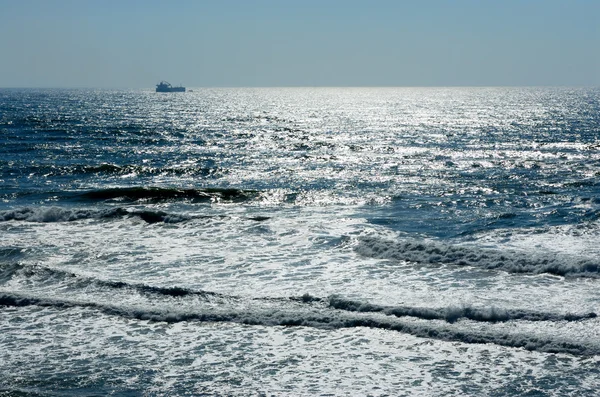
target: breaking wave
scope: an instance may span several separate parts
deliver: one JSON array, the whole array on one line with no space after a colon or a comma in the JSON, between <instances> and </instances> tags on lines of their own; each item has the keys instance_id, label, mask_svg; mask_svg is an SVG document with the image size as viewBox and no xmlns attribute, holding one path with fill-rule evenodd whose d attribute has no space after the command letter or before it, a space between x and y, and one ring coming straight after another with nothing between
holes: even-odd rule
<instances>
[{"instance_id":1,"label":"breaking wave","mask_svg":"<svg viewBox=\"0 0 600 397\"><path fill-rule=\"evenodd\" d=\"M95 165L41 166L34 167L30 166L21 172L30 173L52 177L57 176L82 175L93 175L97 174L108 175L123 175L134 174L144 176L161 175L184 176L208 176L219 172L219 168L214 168L210 166L212 161L205 167L201 166L175 167L155 167L135 165L121 165L106 163Z\"/></svg>"},{"instance_id":2,"label":"breaking wave","mask_svg":"<svg viewBox=\"0 0 600 397\"><path fill-rule=\"evenodd\" d=\"M75 287L80 289L92 286L101 287L119 290L127 290L136 291L143 294L159 295L173 297L181 297L192 296L204 298L213 297L226 297L218 293L207 291L192 290L180 287L162 287L136 283L129 283L121 281L104 280L85 276L67 271L38 265L26 265L18 263L14 263L8 266L0 266L0 273L6 280L18 274L28 277L35 276L43 280L51 279L72 281Z\"/></svg>"},{"instance_id":3,"label":"breaking wave","mask_svg":"<svg viewBox=\"0 0 600 397\"><path fill-rule=\"evenodd\" d=\"M22 258L27 250L25 248L15 247L0 247L0 261L9 261Z\"/></svg>"},{"instance_id":4,"label":"breaking wave","mask_svg":"<svg viewBox=\"0 0 600 397\"><path fill-rule=\"evenodd\" d=\"M492 344L535 351L551 353L563 353L581 356L591 356L600 354L600 346L582 341L575 342L558 338L540 337L522 334L505 334L492 331L469 331L452 326L433 323L420 323L369 316L362 313L350 313L342 311L325 310L318 307L309 306L302 310L295 308L290 309L283 307L278 310L269 309L235 308L214 309L197 307L193 310L177 309L165 310L143 307L127 307L96 302L49 298L44 298L4 292L0 292L0 306L11 307L39 306L44 307L53 307L58 309L85 308L99 311L106 314L142 320L173 323L193 321L204 322L226 322L264 326L310 327L324 329L334 329L364 327L400 332L423 338L454 342L481 344Z\"/></svg>"},{"instance_id":5,"label":"breaking wave","mask_svg":"<svg viewBox=\"0 0 600 397\"><path fill-rule=\"evenodd\" d=\"M118 281L102 280L48 267L14 263L9 265L0 266L0 279L9 280L15 277L36 278L59 283L63 292L66 288L86 291L85 298L73 298L78 294L68 294L66 298L37 296L22 292L0 291L0 306L11 307L37 306L61 309L82 308L97 310L106 314L141 320L174 323L188 321L211 322L230 322L250 325L273 326L300 326L327 329L366 327L407 333L418 337L465 343L486 343L551 353L565 353L584 356L600 354L600 345L563 339L502 332L493 328L486 330L465 330L466 323L455 323L461 319L478 322L493 323L508 321L586 321L597 317L596 313L572 314L547 313L516 309L482 308L428 308L378 305L346 299L339 296L321 298L306 294L301 296L252 298L178 287L164 287ZM150 299L147 304L125 306L104 302L106 289L115 291L110 294L136 292ZM94 287L104 289L103 298L94 298ZM174 306L166 301L161 304L160 298L182 300ZM187 297L196 299L188 302Z\"/></svg>"},{"instance_id":6,"label":"breaking wave","mask_svg":"<svg viewBox=\"0 0 600 397\"><path fill-rule=\"evenodd\" d=\"M11 221L11 220L43 223L62 222L69 222L87 219L108 219L130 217L137 217L150 224L162 222L165 223L178 223L188 221L194 219L206 218L210 216L194 216L181 214L169 213L158 210L151 210L129 209L121 207L103 209L99 210L83 209L67 209L59 207L35 208L37 209L26 207L18 209L4 211L0 211L0 221ZM258 222L270 219L269 217L261 216L253 216L245 218Z\"/></svg>"},{"instance_id":7,"label":"breaking wave","mask_svg":"<svg viewBox=\"0 0 600 397\"><path fill-rule=\"evenodd\" d=\"M259 192L255 190L248 190L229 188L216 188L186 189L155 187L118 187L90 191L82 193L78 196L83 200L102 201L110 200L129 201L160 202L178 200L188 200L192 202L201 202L220 201L241 202L250 200L257 197Z\"/></svg>"},{"instance_id":8,"label":"breaking wave","mask_svg":"<svg viewBox=\"0 0 600 397\"><path fill-rule=\"evenodd\" d=\"M540 274L545 273L560 276L568 276L596 278L600 277L600 261L592 259L567 257L563 255L531 254L514 251L500 251L467 246L450 245L445 243L428 240L414 240L394 241L370 237L360 238L354 250L361 255L372 258L414 262L422 264L467 266L506 271L512 273Z\"/></svg>"},{"instance_id":9,"label":"breaking wave","mask_svg":"<svg viewBox=\"0 0 600 397\"><path fill-rule=\"evenodd\" d=\"M45 223L58 222L70 222L85 219L106 219L128 217L138 217L150 224L159 222L170 223L175 223L185 221L191 219L191 217L177 214L170 214L162 211L148 210L129 210L119 207L99 210L81 209L67 209L58 207L38 208L34 209L28 207L20 209L10 210L0 212L0 221L8 221L13 220Z\"/></svg>"},{"instance_id":10,"label":"breaking wave","mask_svg":"<svg viewBox=\"0 0 600 397\"><path fill-rule=\"evenodd\" d=\"M516 320L531 321L578 321L587 319L596 318L597 314L593 312L581 314L574 314L570 313L562 314L539 312L517 309L507 309L494 307L484 308L462 307L431 308L398 306L386 306L346 299L337 296L329 297L329 304L332 308L354 312L372 313L381 313L398 317L402 317L406 316L429 320L444 320L450 323L453 323L461 319L466 319L479 322L488 322L492 323Z\"/></svg>"},{"instance_id":11,"label":"breaking wave","mask_svg":"<svg viewBox=\"0 0 600 397\"><path fill-rule=\"evenodd\" d=\"M462 319L480 322L487 322L492 323L518 320L525 321L578 321L595 318L597 314L593 312L585 313L571 313L561 314L518 309L507 309L495 307L477 308L465 306L461 307L451 307L433 308L402 306L387 306L343 298L338 295L326 297L319 297L308 294L302 296L246 298L240 296L219 294L215 292L178 287L164 287L120 281L104 280L85 276L60 269L36 265L26 265L18 263L14 263L10 265L0 266L0 274L7 280L17 273L26 277L37 277L42 280L52 279L73 282L73 287L81 289L93 286L112 289L136 291L141 294L174 297L183 297L220 298L232 301L252 300L256 301L285 302L295 302L307 304L318 304L328 308L350 312L369 313L378 313L398 317L411 317L426 320L443 320L451 324ZM6 250L21 252L23 249L13 248Z\"/></svg>"}]
</instances>

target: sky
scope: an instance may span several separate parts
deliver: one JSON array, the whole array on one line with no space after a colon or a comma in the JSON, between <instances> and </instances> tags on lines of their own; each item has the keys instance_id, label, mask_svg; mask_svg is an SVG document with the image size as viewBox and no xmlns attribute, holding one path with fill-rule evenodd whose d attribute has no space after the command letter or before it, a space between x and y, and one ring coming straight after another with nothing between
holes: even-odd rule
<instances>
[{"instance_id":1,"label":"sky","mask_svg":"<svg viewBox=\"0 0 600 397\"><path fill-rule=\"evenodd\" d=\"M363 0L170 0L0 0L0 87L52 87L151 88L161 80L190 87L360 86L600 86L600 0Z\"/></svg>"}]
</instances>

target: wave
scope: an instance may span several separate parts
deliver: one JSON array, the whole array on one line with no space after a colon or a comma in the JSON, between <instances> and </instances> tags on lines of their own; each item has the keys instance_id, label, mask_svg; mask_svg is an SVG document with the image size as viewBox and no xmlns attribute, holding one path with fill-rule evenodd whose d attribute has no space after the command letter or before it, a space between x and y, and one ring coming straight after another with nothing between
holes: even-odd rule
<instances>
[{"instance_id":1,"label":"wave","mask_svg":"<svg viewBox=\"0 0 600 397\"><path fill-rule=\"evenodd\" d=\"M210 176L223 171L213 165L214 161L210 160L205 166L198 165L194 166L176 167L172 167L164 166L156 167L136 165L121 165L109 163L90 165L28 165L15 169L14 165L10 168L2 166L0 170L7 176L15 174L28 175L36 175L48 177L63 176L86 175L125 175L134 174L142 176L164 175L171 176Z\"/></svg>"},{"instance_id":2,"label":"wave","mask_svg":"<svg viewBox=\"0 0 600 397\"><path fill-rule=\"evenodd\" d=\"M20 209L10 210L0 212L0 221L8 221L12 220L44 223L63 222L69 222L86 219L106 219L126 217L138 217L149 223L165 222L166 223L175 223L185 221L192 218L188 216L175 214L169 214L163 211L143 210L128 210L122 207L98 210L84 209L67 209L58 207L34 208L25 207Z\"/></svg>"},{"instance_id":3,"label":"wave","mask_svg":"<svg viewBox=\"0 0 600 397\"><path fill-rule=\"evenodd\" d=\"M354 250L361 255L379 259L387 259L434 265L444 264L449 265L477 267L487 269L501 270L511 273L540 274L545 273L560 276L567 276L596 278L600 277L600 261L591 259L542 254L531 254L509 250L503 251L466 246L451 245L440 242L428 240L414 240L394 241L370 237L360 238Z\"/></svg>"},{"instance_id":4,"label":"wave","mask_svg":"<svg viewBox=\"0 0 600 397\"><path fill-rule=\"evenodd\" d=\"M37 201L42 200L57 199L70 202L107 202L129 202L152 203L183 201L194 203L226 202L239 203L261 198L266 193L257 190L229 188L206 188L188 189L169 187L135 186L129 187L117 187L84 191L72 190L18 190L10 194L10 198L35 197Z\"/></svg>"},{"instance_id":5,"label":"wave","mask_svg":"<svg viewBox=\"0 0 600 397\"><path fill-rule=\"evenodd\" d=\"M356 313L334 312L311 307L306 310L298 310L248 309L247 307L239 309L231 308L218 310L197 308L193 311L185 310L159 310L155 308L137 307L127 307L96 302L37 297L4 292L0 292L0 306L11 307L39 306L44 307L53 307L58 309L83 308L97 310L105 314L141 320L172 323L193 321L204 322L225 322L264 326L310 327L322 329L335 329L365 327L400 332L427 339L474 344L492 344L535 351L551 353L563 353L581 356L591 356L600 354L600 346L582 341L575 342L559 338L551 338L512 333L506 334L490 331L469 331L450 326L428 323L416 323L394 319L378 318Z\"/></svg>"},{"instance_id":6,"label":"wave","mask_svg":"<svg viewBox=\"0 0 600 397\"><path fill-rule=\"evenodd\" d=\"M0 197L10 201L17 199L24 199L27 203L52 202L67 203L72 205L84 203L131 204L154 204L179 202L190 203L255 203L272 205L289 204L298 206L309 205L327 206L331 205L350 204L380 203L388 200L375 195L354 195L349 196L318 187L295 190L291 188L281 189L277 188L257 190L253 189L221 188L192 188L188 189L171 187L138 186L109 188L92 190L20 189L14 185L14 191L0 193Z\"/></svg>"},{"instance_id":7,"label":"wave","mask_svg":"<svg viewBox=\"0 0 600 397\"><path fill-rule=\"evenodd\" d=\"M27 250L25 248L15 247L0 247L0 262L13 261L22 258Z\"/></svg>"},{"instance_id":8,"label":"wave","mask_svg":"<svg viewBox=\"0 0 600 397\"><path fill-rule=\"evenodd\" d=\"M8 279L18 274L28 277L36 276L43 280L68 281L73 282L73 286L79 289L84 289L92 286L111 289L136 291L142 294L158 295L170 297L180 297L193 296L207 299L213 297L217 297L235 299L215 292L188 289L180 287L162 287L136 283L129 283L121 281L105 280L84 276L71 272L59 269L37 265L27 265L19 263L13 263L8 266L0 266L0 274L3 278Z\"/></svg>"},{"instance_id":9,"label":"wave","mask_svg":"<svg viewBox=\"0 0 600 397\"><path fill-rule=\"evenodd\" d=\"M351 312L370 313L378 313L398 317L411 317L426 320L441 320L451 323L464 319L479 322L486 322L493 323L519 320L524 321L578 321L596 318L597 314L593 312L560 314L519 309L507 309L495 307L482 308L466 307L453 307L431 308L404 306L388 306L348 299L335 295L324 298L306 294L300 296L251 298L250 300L261 301L295 302L307 304L319 303L324 307ZM87 288L91 286L123 290L137 291L142 294L158 295L172 297L185 297L220 298L232 301L249 300L239 296L222 294L209 291L191 289L180 287L162 287L121 281L103 280L78 274L60 269L36 265L26 265L19 263L13 263L9 266L0 266L0 271L6 279L18 273L27 277L36 276L44 280L52 279L57 280L72 280L77 288ZM19 256L23 249L16 248L7 248L6 252L16 252ZM0 249L0 258L4 251Z\"/></svg>"},{"instance_id":10,"label":"wave","mask_svg":"<svg viewBox=\"0 0 600 397\"><path fill-rule=\"evenodd\" d=\"M328 299L330 307L346 311L368 313L381 313L398 317L408 316L428 320L445 320L446 322L453 323L461 319L466 319L479 322L488 322L492 323L516 320L531 321L577 321L596 318L597 314L593 312L580 314L567 313L563 314L548 313L517 309L506 309L493 307L487 308L459 307L430 308L399 306L386 306L345 299L337 296L333 296Z\"/></svg>"},{"instance_id":11,"label":"wave","mask_svg":"<svg viewBox=\"0 0 600 397\"><path fill-rule=\"evenodd\" d=\"M38 208L37 209L27 207L18 209L2 211L0 213L0 221L8 221L12 220L36 222L65 222L93 218L110 218L124 216L128 214L123 208L117 208L102 210L70 209L65 209L58 207Z\"/></svg>"},{"instance_id":12,"label":"wave","mask_svg":"<svg viewBox=\"0 0 600 397\"><path fill-rule=\"evenodd\" d=\"M27 207L19 209L0 211L0 221L12 221L10 220L44 223L65 222L69 222L87 219L109 219L129 217L136 217L141 219L150 224L162 222L163 223L178 223L188 221L194 219L203 219L210 216L194 216L181 214L169 213L158 210L149 210L129 209L121 207L102 209L98 210L88 209L67 209L59 207L50 207L32 208ZM270 217L262 216L252 216L245 219L261 222L270 219Z\"/></svg>"},{"instance_id":13,"label":"wave","mask_svg":"<svg viewBox=\"0 0 600 397\"><path fill-rule=\"evenodd\" d=\"M0 306L9 307L40 306L60 309L83 308L99 311L106 314L141 320L172 323L192 321L207 322L226 322L265 326L300 326L327 329L366 327L401 332L424 338L463 343L487 343L536 351L587 356L600 354L600 345L582 341L575 342L559 338L533 336L529 334L505 333L493 328L486 330L466 330L467 323L455 323L460 319L492 323L514 320L533 321L583 321L595 318L596 313L578 314L564 314L538 313L525 310L458 308L427 308L377 305L347 299L337 296L322 298L308 294L288 297L264 297L252 298L178 287L164 287L120 281L102 280L48 267L14 263L9 265L0 266L1 279L7 280L22 276L31 279L36 277L45 282L57 282L61 285L60 290L71 289L86 291L85 298L73 298L77 294L69 293L68 298L38 296L23 292L0 291ZM121 306L111 303L119 300L103 302L94 297L94 288L100 288L105 299L107 291L112 296L133 291L146 296L151 304ZM161 297L172 299L185 299L173 306L166 301L162 304L155 299ZM427 321L410 321L408 317ZM186 298L201 299L191 301ZM122 302L131 301L123 298Z\"/></svg>"},{"instance_id":14,"label":"wave","mask_svg":"<svg viewBox=\"0 0 600 397\"><path fill-rule=\"evenodd\" d=\"M186 189L153 187L119 187L115 188L100 189L81 193L77 196L82 199L96 201L116 200L123 201L133 201L156 202L179 200L188 200L194 202L227 201L234 202L243 202L257 197L259 192L255 190L249 190L229 188L216 188Z\"/></svg>"},{"instance_id":15,"label":"wave","mask_svg":"<svg viewBox=\"0 0 600 397\"><path fill-rule=\"evenodd\" d=\"M230 301L241 301L249 299L240 296L230 295L209 291L185 288L177 286L169 287L156 286L139 283L131 283L123 281L106 280L90 277L60 269L38 265L31 265L15 262L3 265L0 263L0 280L7 280L19 275L30 279L37 277L41 282L52 280L59 283L66 281L73 287L79 289L86 289L93 287L133 291L146 295L170 297L198 297L206 299L218 298ZM295 302L309 304L318 302L325 303L327 299L313 296L308 293L300 296L284 297L269 297L253 298L249 300L279 302ZM0 249L0 260L2 252L15 252L19 255L26 250L21 248Z\"/></svg>"}]
</instances>

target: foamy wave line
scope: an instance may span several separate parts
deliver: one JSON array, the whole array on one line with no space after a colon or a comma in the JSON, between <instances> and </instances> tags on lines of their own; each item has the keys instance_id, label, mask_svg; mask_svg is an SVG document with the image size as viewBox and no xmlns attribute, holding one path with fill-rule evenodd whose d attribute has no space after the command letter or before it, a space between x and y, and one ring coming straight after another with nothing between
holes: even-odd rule
<instances>
[{"instance_id":1,"label":"foamy wave line","mask_svg":"<svg viewBox=\"0 0 600 397\"><path fill-rule=\"evenodd\" d=\"M355 251L361 255L374 258L396 260L435 265L444 264L476 267L501 270L512 273L521 273L538 274L545 273L562 276L590 277L595 278L600 277L600 261L583 258L574 258L563 256L538 255L521 253L514 251L498 251L473 247L455 246L429 240L411 241L393 241L370 237L360 239Z\"/></svg>"},{"instance_id":2,"label":"foamy wave line","mask_svg":"<svg viewBox=\"0 0 600 397\"><path fill-rule=\"evenodd\" d=\"M58 207L49 207L31 208L27 207L18 209L2 211L0 213L0 221L11 221L11 220L43 223L64 222L69 222L87 219L109 219L129 217L137 217L150 224L162 222L163 223L178 223L188 221L194 219L206 218L209 216L192 216L181 214L168 213L163 211L155 210L150 210L128 209L121 207L96 210L90 209L69 209ZM247 217L247 219L257 221L263 221L270 218L262 216Z\"/></svg>"},{"instance_id":3,"label":"foamy wave line","mask_svg":"<svg viewBox=\"0 0 600 397\"><path fill-rule=\"evenodd\" d=\"M430 308L399 306L386 306L345 299L337 296L333 296L328 299L330 307L337 309L354 312L371 313L381 313L398 317L402 317L406 316L429 320L444 320L450 323L453 323L461 319L466 319L479 322L488 322L492 323L516 320L533 321L577 321L596 318L597 314L593 312L580 314L575 314L571 313L561 314L539 312L517 309L506 309L493 307L485 308L461 307Z\"/></svg>"},{"instance_id":4,"label":"foamy wave line","mask_svg":"<svg viewBox=\"0 0 600 397\"><path fill-rule=\"evenodd\" d=\"M172 297L183 297L192 296L205 298L216 297L225 298L227 296L214 292L199 290L192 290L180 287L162 287L136 283L129 283L121 281L104 280L85 276L59 269L36 265L26 265L19 263L13 263L7 266L0 266L0 275L7 279L16 274L20 274L26 277L36 276L44 280L52 279L57 280L68 280L73 281L76 288L86 288L90 286L94 286L120 290L120 289L136 291L143 294L150 294L167 296Z\"/></svg>"},{"instance_id":5,"label":"foamy wave line","mask_svg":"<svg viewBox=\"0 0 600 397\"><path fill-rule=\"evenodd\" d=\"M600 355L600 346L589 343L577 343L562 339L545 338L519 334L503 334L492 332L475 332L462 330L449 326L415 323L398 320L387 320L362 314L326 311L270 310L249 310L245 308L240 310L200 311L191 312L181 311L164 311L135 307L130 308L91 302L82 302L56 299L32 297L8 293L0 293L0 306L10 307L41 306L61 309L78 308L87 308L100 311L106 314L142 320L173 323L193 321L206 322L229 322L249 325L270 326L299 326L323 329L335 329L365 327L400 332L427 339L474 344L494 344L509 347L551 353L563 353L581 356Z\"/></svg>"},{"instance_id":6,"label":"foamy wave line","mask_svg":"<svg viewBox=\"0 0 600 397\"><path fill-rule=\"evenodd\" d=\"M18 273L26 277L36 276L44 280L52 279L57 280L70 280L75 288L86 288L92 286L104 288L136 291L141 294L174 297L199 297L206 300L215 299L221 299L229 302L238 301L248 301L295 302L312 305L316 304L333 309L351 312L368 313L380 313L391 316L400 317L411 317L426 320L441 320L451 323L464 319L473 321L494 323L518 320L525 321L578 321L595 318L597 314L593 312L583 313L558 313L538 312L520 309L507 309L495 307L477 308L467 306L459 307L426 308L422 307L400 306L387 306L347 299L337 295L324 298L305 294L301 296L283 297L270 297L250 298L232 295L227 295L209 291L188 289L176 286L172 287L164 287L120 281L103 280L84 276L63 270L36 265L26 265L15 263L8 266L0 266L0 274L5 280Z\"/></svg>"}]
</instances>

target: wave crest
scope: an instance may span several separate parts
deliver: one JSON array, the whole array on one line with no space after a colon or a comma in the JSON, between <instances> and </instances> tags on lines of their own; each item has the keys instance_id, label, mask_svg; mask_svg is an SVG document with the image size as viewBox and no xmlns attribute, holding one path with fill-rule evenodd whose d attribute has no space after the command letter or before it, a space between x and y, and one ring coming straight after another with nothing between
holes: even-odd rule
<instances>
[{"instance_id":1,"label":"wave crest","mask_svg":"<svg viewBox=\"0 0 600 397\"><path fill-rule=\"evenodd\" d=\"M427 320L444 320L450 323L453 323L461 319L466 319L479 322L488 322L492 323L516 320L533 321L578 321L587 319L596 318L597 314L593 312L580 314L575 314L571 313L561 314L539 312L517 309L508 309L493 307L485 308L463 307L428 308L404 306L386 306L345 299L338 296L333 296L329 298L329 305L333 308L353 312L361 312L366 313L371 312L384 314L399 317L409 316Z\"/></svg>"},{"instance_id":2,"label":"wave crest","mask_svg":"<svg viewBox=\"0 0 600 397\"><path fill-rule=\"evenodd\" d=\"M222 201L241 202L253 199L257 197L259 192L254 190L248 190L229 188L215 188L187 189L152 187L119 187L105 189L95 190L82 193L79 197L86 200L99 201L113 200L128 201L161 202L165 201L188 200L193 202Z\"/></svg>"},{"instance_id":3,"label":"wave crest","mask_svg":"<svg viewBox=\"0 0 600 397\"><path fill-rule=\"evenodd\" d=\"M502 251L466 246L451 245L439 242L427 240L416 240L394 241L370 237L359 239L359 243L355 247L355 251L363 256L381 259L387 259L434 265L445 264L449 265L477 267L487 269L495 269L513 273L520 273L537 274L546 273L561 276L587 277L594 278L600 277L600 262L591 259L560 256L540 255L529 254L515 251Z\"/></svg>"},{"instance_id":4,"label":"wave crest","mask_svg":"<svg viewBox=\"0 0 600 397\"><path fill-rule=\"evenodd\" d=\"M163 211L146 209L142 210L138 209L129 209L121 207L102 209L98 210L84 209L69 209L58 207L50 207L32 208L27 207L18 209L4 211L0 211L0 222L12 220L43 223L64 222L69 222L87 219L104 219L127 218L137 217L150 224L159 223L178 223L196 219L210 218L212 216L197 216L173 213L168 213ZM244 218L252 221L261 222L268 220L270 217L257 215ZM220 215L221 219L226 215Z\"/></svg>"},{"instance_id":5,"label":"wave crest","mask_svg":"<svg viewBox=\"0 0 600 397\"><path fill-rule=\"evenodd\" d=\"M138 217L150 224L159 222L170 223L177 223L191 219L191 217L177 214L170 214L162 211L150 210L128 210L121 207L97 210L85 209L67 209L59 207L50 207L32 208L27 207L19 209L9 210L0 212L0 221L8 221L13 220L43 223L64 222L69 222L87 219L107 219L127 217Z\"/></svg>"}]
</instances>

